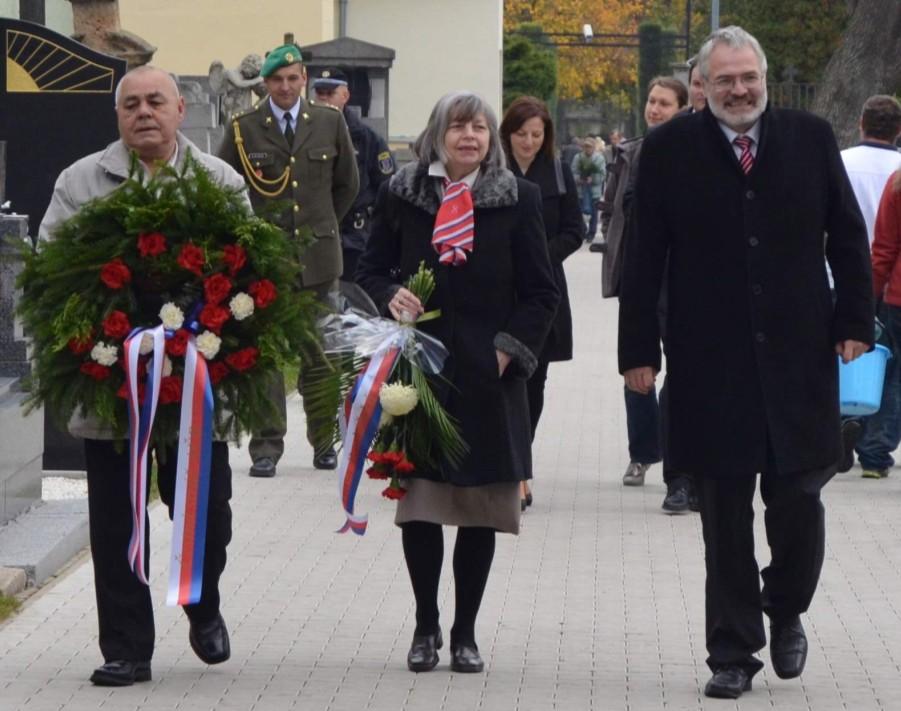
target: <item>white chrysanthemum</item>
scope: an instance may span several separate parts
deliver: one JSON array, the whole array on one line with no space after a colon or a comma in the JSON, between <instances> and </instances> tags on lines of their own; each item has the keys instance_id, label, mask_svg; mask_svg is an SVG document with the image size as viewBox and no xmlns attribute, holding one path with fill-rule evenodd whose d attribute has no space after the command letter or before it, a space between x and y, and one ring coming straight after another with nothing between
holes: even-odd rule
<instances>
[{"instance_id":1,"label":"white chrysanthemum","mask_svg":"<svg viewBox=\"0 0 901 711\"><path fill-rule=\"evenodd\" d=\"M153 335L147 332L143 332L139 350L140 355L146 355L152 352L154 347L154 340Z\"/></svg>"},{"instance_id":2,"label":"white chrysanthemum","mask_svg":"<svg viewBox=\"0 0 901 711\"><path fill-rule=\"evenodd\" d=\"M221 344L221 338L211 331L205 331L196 337L196 345L197 349L205 359L212 360L218 354Z\"/></svg>"},{"instance_id":3,"label":"white chrysanthemum","mask_svg":"<svg viewBox=\"0 0 901 711\"><path fill-rule=\"evenodd\" d=\"M239 292L230 300L229 305L230 310L235 319L239 321L243 320L253 314L254 310L254 302L252 297L243 292Z\"/></svg>"},{"instance_id":4,"label":"white chrysanthemum","mask_svg":"<svg viewBox=\"0 0 901 711\"><path fill-rule=\"evenodd\" d=\"M380 429L387 426L391 425L394 419L392 415L383 409L381 413L379 422L378 427Z\"/></svg>"},{"instance_id":5,"label":"white chrysanthemum","mask_svg":"<svg viewBox=\"0 0 901 711\"><path fill-rule=\"evenodd\" d=\"M388 414L395 416L404 416L416 407L418 400L418 391L412 386L403 384L399 383L384 384L381 386L379 396L382 407Z\"/></svg>"},{"instance_id":6,"label":"white chrysanthemum","mask_svg":"<svg viewBox=\"0 0 901 711\"><path fill-rule=\"evenodd\" d=\"M165 329L176 330L182 327L184 320L184 314L180 308L171 302L168 302L160 309L159 316Z\"/></svg>"},{"instance_id":7,"label":"white chrysanthemum","mask_svg":"<svg viewBox=\"0 0 901 711\"><path fill-rule=\"evenodd\" d=\"M116 363L118 356L118 350L117 346L110 344L106 344L102 342L97 342L91 350L91 358L101 365L109 367Z\"/></svg>"}]
</instances>

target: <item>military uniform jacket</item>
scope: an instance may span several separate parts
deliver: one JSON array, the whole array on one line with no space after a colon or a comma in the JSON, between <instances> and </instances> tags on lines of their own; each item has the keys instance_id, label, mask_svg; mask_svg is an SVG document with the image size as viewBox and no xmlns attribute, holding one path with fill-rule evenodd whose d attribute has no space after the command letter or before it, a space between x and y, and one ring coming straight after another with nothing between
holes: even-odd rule
<instances>
[{"instance_id":1,"label":"military uniform jacket","mask_svg":"<svg viewBox=\"0 0 901 711\"><path fill-rule=\"evenodd\" d=\"M379 187L384 182L388 180L395 170L394 159L384 139L370 127L366 125L352 112L345 112L345 118L356 154L360 184L358 193L352 207L340 224L342 242L345 248L363 251L371 229L371 217Z\"/></svg>"},{"instance_id":2,"label":"military uniform jacket","mask_svg":"<svg viewBox=\"0 0 901 711\"><path fill-rule=\"evenodd\" d=\"M218 155L244 176L255 212L276 223L290 235L300 236L302 227L309 226L316 241L303 252L302 284L307 287L326 283L338 277L343 269L338 223L349 210L357 194L359 179L353 148L346 124L340 112L324 104L301 100L293 144L289 147L267 97L247 113L234 115L228 127Z\"/></svg>"}]
</instances>

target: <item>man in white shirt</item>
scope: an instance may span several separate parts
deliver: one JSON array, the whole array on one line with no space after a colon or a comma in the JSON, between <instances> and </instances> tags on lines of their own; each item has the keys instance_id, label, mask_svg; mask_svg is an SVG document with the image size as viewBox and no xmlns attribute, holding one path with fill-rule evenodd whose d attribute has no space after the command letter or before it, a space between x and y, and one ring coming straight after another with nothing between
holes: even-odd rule
<instances>
[{"instance_id":1,"label":"man in white shirt","mask_svg":"<svg viewBox=\"0 0 901 711\"><path fill-rule=\"evenodd\" d=\"M885 185L892 173L901 167L901 154L894 145L901 132L901 104L894 97L886 95L873 95L864 103L860 120L861 144L841 152L841 157L866 224L869 244L873 243L876 214ZM901 441L901 418L897 407L890 406L898 397L886 397L885 393L896 394L901 386L901 369L891 362L887 368L883 389L883 401L885 405L876 415L858 420L846 420L842 427L842 436L845 452L839 467L839 472L846 472L853 466L856 449L864 478L884 479L894 462L891 454Z\"/></svg>"}]
</instances>

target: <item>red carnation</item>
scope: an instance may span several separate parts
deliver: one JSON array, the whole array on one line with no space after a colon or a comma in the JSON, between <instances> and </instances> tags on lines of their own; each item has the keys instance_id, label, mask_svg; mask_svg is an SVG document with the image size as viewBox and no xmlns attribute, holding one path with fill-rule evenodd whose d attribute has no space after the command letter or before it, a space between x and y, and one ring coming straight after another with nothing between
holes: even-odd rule
<instances>
[{"instance_id":1,"label":"red carnation","mask_svg":"<svg viewBox=\"0 0 901 711\"><path fill-rule=\"evenodd\" d=\"M100 278L104 284L111 289L116 290L120 289L131 280L131 273L129 269L120 258L116 258L105 264L101 269Z\"/></svg>"},{"instance_id":2,"label":"red carnation","mask_svg":"<svg viewBox=\"0 0 901 711\"><path fill-rule=\"evenodd\" d=\"M265 308L273 302L277 296L277 291L275 286L269 279L263 279L252 283L248 286L248 292L254 298L255 306L259 308Z\"/></svg>"},{"instance_id":3,"label":"red carnation","mask_svg":"<svg viewBox=\"0 0 901 711\"><path fill-rule=\"evenodd\" d=\"M146 381L140 380L137 387L138 393L138 402L143 403L145 397L146 387ZM126 380L120 387L117 392L117 396L123 399L128 399L128 383Z\"/></svg>"},{"instance_id":4,"label":"red carnation","mask_svg":"<svg viewBox=\"0 0 901 711\"><path fill-rule=\"evenodd\" d=\"M389 477L387 473L378 465L366 469L366 472L369 478L377 480L387 480Z\"/></svg>"},{"instance_id":5,"label":"red carnation","mask_svg":"<svg viewBox=\"0 0 901 711\"><path fill-rule=\"evenodd\" d=\"M183 357L186 351L189 334L187 330L182 328L178 330L165 340L165 351L169 356L178 357Z\"/></svg>"},{"instance_id":6,"label":"red carnation","mask_svg":"<svg viewBox=\"0 0 901 711\"><path fill-rule=\"evenodd\" d=\"M104 366L92 361L83 363L80 367L80 371L85 374L98 381L104 380L111 375L111 371L109 367Z\"/></svg>"},{"instance_id":7,"label":"red carnation","mask_svg":"<svg viewBox=\"0 0 901 711\"><path fill-rule=\"evenodd\" d=\"M239 245L225 245L223 252L223 260L226 264L232 277L246 264L247 259L245 249Z\"/></svg>"},{"instance_id":8,"label":"red carnation","mask_svg":"<svg viewBox=\"0 0 901 711\"><path fill-rule=\"evenodd\" d=\"M115 339L123 339L131 330L131 326L127 316L123 311L117 310L113 310L102 323L104 334L110 338Z\"/></svg>"},{"instance_id":9,"label":"red carnation","mask_svg":"<svg viewBox=\"0 0 901 711\"><path fill-rule=\"evenodd\" d=\"M83 339L73 338L69 340L67 346L72 353L76 355L82 355L92 349L94 345L93 337L92 339L93 331Z\"/></svg>"},{"instance_id":10,"label":"red carnation","mask_svg":"<svg viewBox=\"0 0 901 711\"><path fill-rule=\"evenodd\" d=\"M390 500L398 500L403 499L406 494L406 489L392 485L382 491L382 496Z\"/></svg>"},{"instance_id":11,"label":"red carnation","mask_svg":"<svg viewBox=\"0 0 901 711\"><path fill-rule=\"evenodd\" d=\"M199 322L217 334L220 333L222 327L231 315L229 310L220 306L212 304L207 304L201 311L199 317Z\"/></svg>"},{"instance_id":12,"label":"red carnation","mask_svg":"<svg viewBox=\"0 0 901 711\"><path fill-rule=\"evenodd\" d=\"M220 273L209 277L204 282L204 292L206 300L208 304L218 305L227 297L233 286L232 282L224 275Z\"/></svg>"},{"instance_id":13,"label":"red carnation","mask_svg":"<svg viewBox=\"0 0 901 711\"><path fill-rule=\"evenodd\" d=\"M177 263L185 269L201 276L203 267L205 262L205 257L203 249L192 244L193 243L189 243L183 246L177 258Z\"/></svg>"},{"instance_id":14,"label":"red carnation","mask_svg":"<svg viewBox=\"0 0 901 711\"><path fill-rule=\"evenodd\" d=\"M142 258L151 257L155 257L161 254L167 250L166 237L160 233L154 232L155 233L140 234L138 237L138 249Z\"/></svg>"},{"instance_id":15,"label":"red carnation","mask_svg":"<svg viewBox=\"0 0 901 711\"><path fill-rule=\"evenodd\" d=\"M159 403L162 404L176 403L181 401L182 389L182 378L178 376L163 376L160 383Z\"/></svg>"},{"instance_id":16,"label":"red carnation","mask_svg":"<svg viewBox=\"0 0 901 711\"><path fill-rule=\"evenodd\" d=\"M409 460L404 456L395 466L395 472L399 475L406 475L410 473L415 470L415 465Z\"/></svg>"},{"instance_id":17,"label":"red carnation","mask_svg":"<svg viewBox=\"0 0 901 711\"><path fill-rule=\"evenodd\" d=\"M208 369L210 379L213 385L217 385L222 380L230 373L229 369L222 361L210 363Z\"/></svg>"},{"instance_id":18,"label":"red carnation","mask_svg":"<svg viewBox=\"0 0 901 711\"><path fill-rule=\"evenodd\" d=\"M242 372L251 368L255 365L259 353L258 349L251 347L247 347L226 356L225 361L229 367L238 372Z\"/></svg>"}]
</instances>

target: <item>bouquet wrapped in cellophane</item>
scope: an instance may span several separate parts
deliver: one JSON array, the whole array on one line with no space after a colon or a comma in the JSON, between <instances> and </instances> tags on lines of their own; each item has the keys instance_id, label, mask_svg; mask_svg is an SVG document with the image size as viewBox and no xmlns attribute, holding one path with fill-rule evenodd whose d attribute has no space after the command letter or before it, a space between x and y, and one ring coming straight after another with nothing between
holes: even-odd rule
<instances>
[{"instance_id":1,"label":"bouquet wrapped in cellophane","mask_svg":"<svg viewBox=\"0 0 901 711\"><path fill-rule=\"evenodd\" d=\"M428 378L439 376L448 353L441 341L415 328L414 324L440 317L440 311L426 311L414 322L371 317L355 312L329 316L322 324L325 350L333 359L352 359L351 368L335 368L334 373L353 373L353 377L345 377L342 390L346 393L338 418L342 448L339 469L340 498L347 519L340 532L351 530L360 536L366 531L367 516L353 513L355 496L367 460L372 464L365 470L370 478L387 480L389 484L381 493L389 499L401 499L406 492L402 480L420 468L435 468L445 461L452 465L459 464L468 449L456 424L435 396ZM405 285L426 307L435 287L434 274L422 264Z\"/></svg>"}]
</instances>

